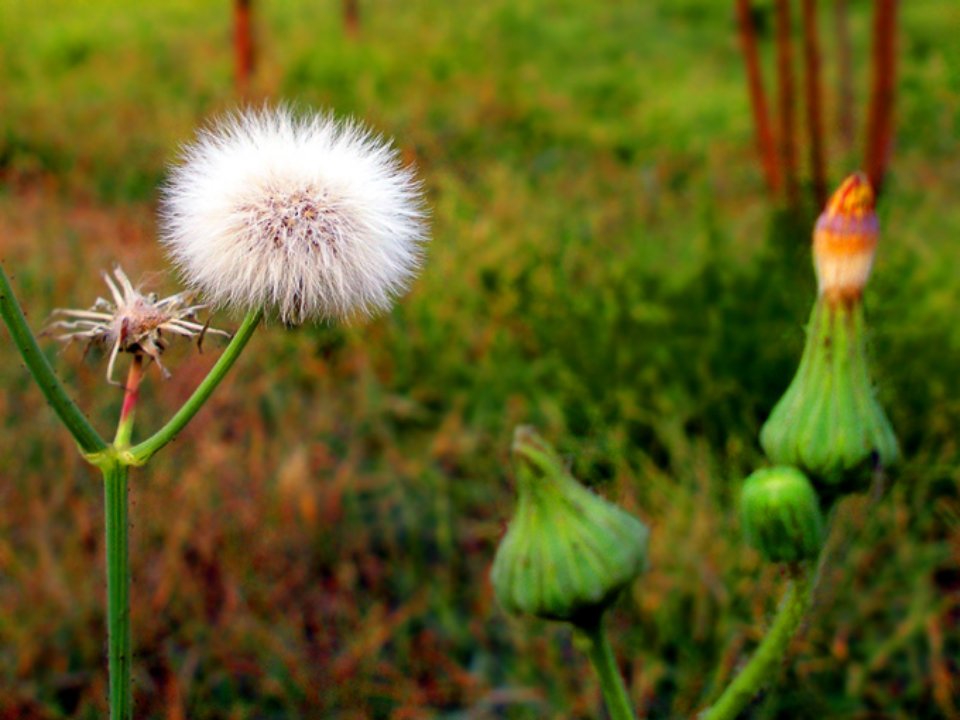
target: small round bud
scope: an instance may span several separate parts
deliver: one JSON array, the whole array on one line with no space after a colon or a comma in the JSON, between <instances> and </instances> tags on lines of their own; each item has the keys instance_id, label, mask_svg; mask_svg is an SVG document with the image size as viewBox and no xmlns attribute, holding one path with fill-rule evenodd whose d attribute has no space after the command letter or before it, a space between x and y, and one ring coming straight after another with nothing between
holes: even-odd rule
<instances>
[{"instance_id":1,"label":"small round bud","mask_svg":"<svg viewBox=\"0 0 960 720\"><path fill-rule=\"evenodd\" d=\"M743 529L748 543L762 554L766 560L773 562L794 562L816 558L822 546L824 525L817 495L809 481L803 473L793 467L779 466L756 471L746 479L741 491L740 506Z\"/></svg>"},{"instance_id":2,"label":"small round bud","mask_svg":"<svg viewBox=\"0 0 960 720\"><path fill-rule=\"evenodd\" d=\"M497 551L491 574L496 596L505 609L513 613L524 613L547 619L570 621L579 625L595 622L616 597L645 567L648 531L641 521L580 485L569 473L553 449L530 428L520 426L515 433L513 451L519 499L516 514Z\"/></svg>"}]
</instances>

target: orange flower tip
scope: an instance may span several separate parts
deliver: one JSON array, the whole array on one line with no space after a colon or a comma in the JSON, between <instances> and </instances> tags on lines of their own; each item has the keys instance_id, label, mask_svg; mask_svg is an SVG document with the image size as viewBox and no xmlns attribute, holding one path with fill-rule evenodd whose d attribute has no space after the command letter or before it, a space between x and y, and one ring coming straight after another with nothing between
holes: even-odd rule
<instances>
[{"instance_id":1,"label":"orange flower tip","mask_svg":"<svg viewBox=\"0 0 960 720\"><path fill-rule=\"evenodd\" d=\"M879 227L874 208L874 193L867 177L862 173L855 173L847 178L833 195L815 225L813 248L820 293L829 297L846 297L859 296L869 277L872 268L879 231Z\"/></svg>"},{"instance_id":2,"label":"orange flower tip","mask_svg":"<svg viewBox=\"0 0 960 720\"><path fill-rule=\"evenodd\" d=\"M873 213L875 205L875 198L873 189L866 174L862 172L856 172L846 178L828 201L824 215L861 216Z\"/></svg>"}]
</instances>

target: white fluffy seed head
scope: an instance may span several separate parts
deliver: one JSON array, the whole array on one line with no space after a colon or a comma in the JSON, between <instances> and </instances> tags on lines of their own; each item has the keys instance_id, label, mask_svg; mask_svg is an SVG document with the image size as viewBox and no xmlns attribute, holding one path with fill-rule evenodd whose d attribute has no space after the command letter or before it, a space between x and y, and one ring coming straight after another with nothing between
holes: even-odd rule
<instances>
[{"instance_id":1,"label":"white fluffy seed head","mask_svg":"<svg viewBox=\"0 0 960 720\"><path fill-rule=\"evenodd\" d=\"M209 303L245 310L262 307L290 325L312 319L338 319L385 310L406 287L419 266L426 235L421 190L410 169L401 165L394 147L355 122L340 123L327 115L295 116L289 109L261 109L230 115L201 132L194 143L184 148L181 161L163 190L161 209L162 240L189 285L201 291Z\"/></svg>"}]
</instances>

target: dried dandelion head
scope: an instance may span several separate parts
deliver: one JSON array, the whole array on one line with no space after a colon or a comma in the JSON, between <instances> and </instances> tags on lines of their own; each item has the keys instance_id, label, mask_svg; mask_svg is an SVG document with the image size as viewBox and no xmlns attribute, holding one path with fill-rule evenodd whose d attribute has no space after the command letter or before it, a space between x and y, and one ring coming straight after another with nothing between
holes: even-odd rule
<instances>
[{"instance_id":1,"label":"dried dandelion head","mask_svg":"<svg viewBox=\"0 0 960 720\"><path fill-rule=\"evenodd\" d=\"M48 324L45 332L54 334L57 340L68 343L78 339L85 340L91 345L100 345L110 348L106 379L113 384L113 370L118 353L126 352L153 360L164 375L170 376L159 359L168 344L164 333L191 338L196 337L199 344L206 333L230 336L224 331L196 323L197 313L206 306L191 304L188 293L180 293L161 299L154 294L144 294L135 288L119 266L114 266L113 277L104 271L103 278L110 290L111 300L99 297L90 309L56 309L53 313L54 320Z\"/></svg>"},{"instance_id":2,"label":"dried dandelion head","mask_svg":"<svg viewBox=\"0 0 960 720\"><path fill-rule=\"evenodd\" d=\"M162 240L190 286L200 291L209 302L244 310L264 308L288 324L297 325L309 319L337 319L384 310L407 285L419 265L425 233L421 190L410 169L402 166L392 145L354 122L339 123L329 116L296 117L287 109L264 109L229 116L205 131L183 151L183 164L175 169L162 197Z\"/></svg>"}]
</instances>

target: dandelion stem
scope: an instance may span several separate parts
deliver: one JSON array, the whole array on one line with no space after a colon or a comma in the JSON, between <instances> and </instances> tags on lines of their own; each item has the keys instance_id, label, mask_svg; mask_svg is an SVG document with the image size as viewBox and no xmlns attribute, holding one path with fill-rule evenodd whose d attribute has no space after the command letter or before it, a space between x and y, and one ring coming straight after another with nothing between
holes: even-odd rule
<instances>
[{"instance_id":1,"label":"dandelion stem","mask_svg":"<svg viewBox=\"0 0 960 720\"><path fill-rule=\"evenodd\" d=\"M636 716L632 708L628 694L621 675L601 617L593 624L580 626L589 641L588 653L599 680L609 716L612 720L635 720Z\"/></svg>"},{"instance_id":2,"label":"dandelion stem","mask_svg":"<svg viewBox=\"0 0 960 720\"><path fill-rule=\"evenodd\" d=\"M129 720L132 716L131 665L130 576L128 537L128 466L116 461L101 465L104 482L104 489L108 611L109 708L111 720Z\"/></svg>"},{"instance_id":3,"label":"dandelion stem","mask_svg":"<svg viewBox=\"0 0 960 720\"><path fill-rule=\"evenodd\" d=\"M813 573L813 564L805 563L797 571L787 588L781 601L776 615L765 637L746 666L711 707L700 716L702 720L734 720L765 684L779 661L783 658L811 603Z\"/></svg>"},{"instance_id":4,"label":"dandelion stem","mask_svg":"<svg viewBox=\"0 0 960 720\"><path fill-rule=\"evenodd\" d=\"M113 445L117 448L127 447L130 443L135 417L136 407L139 397L139 389L143 374L143 356L135 353L128 375L123 403Z\"/></svg>"},{"instance_id":5,"label":"dandelion stem","mask_svg":"<svg viewBox=\"0 0 960 720\"><path fill-rule=\"evenodd\" d=\"M45 396L48 402L71 433L83 452L87 454L97 453L104 450L107 446L105 442L70 398L63 387L40 348L27 323L21 308L15 297L4 269L0 265L0 312L28 370Z\"/></svg>"},{"instance_id":6,"label":"dandelion stem","mask_svg":"<svg viewBox=\"0 0 960 720\"><path fill-rule=\"evenodd\" d=\"M230 343L193 394L166 424L152 436L121 455L124 462L134 465L142 465L155 453L172 440L194 416L208 399L230 369L241 353L262 319L263 313L262 307L249 312Z\"/></svg>"}]
</instances>

